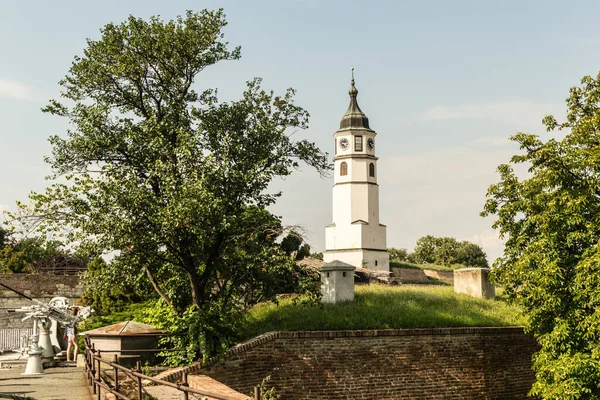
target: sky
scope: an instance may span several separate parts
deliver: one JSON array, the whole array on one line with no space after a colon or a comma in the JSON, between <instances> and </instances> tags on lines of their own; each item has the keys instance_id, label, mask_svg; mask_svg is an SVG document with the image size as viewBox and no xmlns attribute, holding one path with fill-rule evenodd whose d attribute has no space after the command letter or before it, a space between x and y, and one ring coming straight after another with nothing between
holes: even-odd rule
<instances>
[{"instance_id":1,"label":"sky","mask_svg":"<svg viewBox=\"0 0 600 400\"><path fill-rule=\"evenodd\" d=\"M349 103L350 68L354 66L359 103L377 134L381 222L387 225L387 246L412 249L417 239L423 235L448 236L481 244L491 261L503 253L502 241L491 227L494 218L480 218L488 186L498 181L497 166L519 151L507 138L519 131L549 137L540 122L547 113L562 119L570 87L577 85L584 75L596 75L600 69L600 29L597 23L600 1L444 1L382 1L357 2L330 0L115 1L39 1L19 2L0 0L0 210L15 210L15 201L26 201L30 191L41 191L51 183L44 178L51 172L43 159L50 154L49 135L65 135L66 121L39 111L49 100L60 96L58 81L66 75L74 56L82 54L87 38L98 40L104 24L122 22L131 14L140 18L158 14L167 21L190 10L224 8L228 20L224 38L233 46L242 46L242 60L223 62L206 69L197 77L195 88L218 88L221 101L238 100L248 79L263 77L263 86L281 93L290 86L297 90L296 102L311 114L309 128L295 135L315 142L323 150L333 155L333 136ZM325 226L331 222L333 177L324 179L306 165L289 177L275 180L269 190L284 192L272 211L282 217L284 224L302 226L313 251L325 250Z\"/></svg>"}]
</instances>

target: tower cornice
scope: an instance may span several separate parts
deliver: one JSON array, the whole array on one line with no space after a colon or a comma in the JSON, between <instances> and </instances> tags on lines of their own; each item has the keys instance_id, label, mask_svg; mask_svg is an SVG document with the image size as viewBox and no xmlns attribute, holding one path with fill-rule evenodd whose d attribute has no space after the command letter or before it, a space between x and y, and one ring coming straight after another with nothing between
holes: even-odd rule
<instances>
[{"instance_id":1,"label":"tower cornice","mask_svg":"<svg viewBox=\"0 0 600 400\"><path fill-rule=\"evenodd\" d=\"M374 160L378 160L379 158L375 156L367 154L363 154L359 153L360 154L354 153L350 153L352 154L339 155L334 157L333 160L334 161L342 159L357 159L364 158Z\"/></svg>"}]
</instances>

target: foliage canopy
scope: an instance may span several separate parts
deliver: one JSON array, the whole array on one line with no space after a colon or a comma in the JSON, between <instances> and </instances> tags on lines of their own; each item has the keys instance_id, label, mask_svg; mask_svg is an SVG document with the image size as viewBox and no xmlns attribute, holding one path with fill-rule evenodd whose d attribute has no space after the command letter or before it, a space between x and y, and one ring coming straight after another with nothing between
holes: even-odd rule
<instances>
[{"instance_id":1,"label":"foliage canopy","mask_svg":"<svg viewBox=\"0 0 600 400\"><path fill-rule=\"evenodd\" d=\"M246 306L274 295L277 284L274 280L282 270L291 270L293 262L275 241L282 229L280 220L265 209L280 195L266 190L273 178L289 175L302 161L325 175L330 168L326 154L306 140L293 140L289 131L308 127L308 112L293 103L294 89L288 89L282 96L262 89L260 78L250 81L240 100L228 103L218 102L216 90L208 88L199 93L192 86L198 74L212 64L240 58L240 47L231 48L223 40L222 28L226 25L224 12L203 10L166 22L154 16L147 20L131 17L122 24L106 24L98 41L89 40L82 56L76 57L66 77L60 83L66 104L52 100L43 111L70 119L67 137L51 136L52 156L48 158L56 177L65 176L68 183L54 182L45 192L33 195L33 220L22 213L24 221L42 230L68 229L66 238L95 255L110 252L116 255L110 267L95 275L97 283L106 285L121 280L135 286L137 282L149 282L162 300L165 309L156 313L168 313L177 320L168 327L180 334L190 359L198 356L197 337L201 336L205 356L227 345L240 311Z\"/></svg>"},{"instance_id":2,"label":"foliage canopy","mask_svg":"<svg viewBox=\"0 0 600 400\"><path fill-rule=\"evenodd\" d=\"M536 337L542 348L533 361L538 378L531 392L545 399L600 399L600 149L600 74L595 78L587 76L582 79L581 86L571 88L569 97L566 102L568 108L565 122L559 123L553 115L545 117L543 122L549 132L554 132L563 139L543 140L536 135L517 133L511 139L520 145L521 152L513 156L509 164L499 165L500 181L489 188L483 216L494 215L496 219L493 225L507 241L504 254L495 264L495 276L505 287L506 293L523 306L528 316L528 328ZM525 164L528 168L528 175L522 179L515 173L514 165Z\"/></svg>"},{"instance_id":3,"label":"foliage canopy","mask_svg":"<svg viewBox=\"0 0 600 400\"><path fill-rule=\"evenodd\" d=\"M446 266L456 266L461 267L465 266L486 268L488 265L487 256L481 247L474 243L467 241L459 241L451 237L436 237L429 234L418 239L413 252L409 253L406 249L400 249L392 248L388 249L391 261L406 261L421 264L436 264Z\"/></svg>"},{"instance_id":4,"label":"foliage canopy","mask_svg":"<svg viewBox=\"0 0 600 400\"><path fill-rule=\"evenodd\" d=\"M13 233L0 227L0 273L32 273L50 269L59 259L62 263L71 264L85 264L85 261L78 258L62 247L60 242L52 240L45 240L41 237L26 237L18 240Z\"/></svg>"}]
</instances>

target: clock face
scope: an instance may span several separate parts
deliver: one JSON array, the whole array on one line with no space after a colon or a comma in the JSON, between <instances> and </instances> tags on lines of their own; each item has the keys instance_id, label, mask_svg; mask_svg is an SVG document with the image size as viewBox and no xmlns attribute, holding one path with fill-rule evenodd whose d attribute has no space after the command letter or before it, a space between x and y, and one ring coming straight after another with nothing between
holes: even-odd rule
<instances>
[{"instance_id":1,"label":"clock face","mask_svg":"<svg viewBox=\"0 0 600 400\"><path fill-rule=\"evenodd\" d=\"M367 141L367 145L370 150L373 150L374 146L374 140L371 138L370 137Z\"/></svg>"},{"instance_id":2,"label":"clock face","mask_svg":"<svg viewBox=\"0 0 600 400\"><path fill-rule=\"evenodd\" d=\"M342 150L346 150L348 147L349 146L349 142L347 138L341 138L339 142L339 146Z\"/></svg>"}]
</instances>

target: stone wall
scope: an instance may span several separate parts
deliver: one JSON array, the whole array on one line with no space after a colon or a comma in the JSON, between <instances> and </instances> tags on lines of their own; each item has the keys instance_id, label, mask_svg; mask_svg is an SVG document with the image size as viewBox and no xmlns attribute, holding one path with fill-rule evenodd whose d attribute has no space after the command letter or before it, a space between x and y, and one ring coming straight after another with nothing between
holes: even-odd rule
<instances>
[{"instance_id":1,"label":"stone wall","mask_svg":"<svg viewBox=\"0 0 600 400\"><path fill-rule=\"evenodd\" d=\"M454 279L454 272L452 271L445 271L427 270L428 269L424 270L425 275L431 278L439 279L440 280L449 283L453 283Z\"/></svg>"},{"instance_id":2,"label":"stone wall","mask_svg":"<svg viewBox=\"0 0 600 400\"><path fill-rule=\"evenodd\" d=\"M538 347L533 338L524 334L521 327L506 328L456 328L355 331L277 332L265 334L231 349L225 356L225 362L214 360L203 368L198 366L188 367L186 371L206 375L242 393L248 393L267 376L271 376L271 383L285 399L484 399L523 400L535 379L531 367L531 356Z\"/></svg>"},{"instance_id":3,"label":"stone wall","mask_svg":"<svg viewBox=\"0 0 600 400\"><path fill-rule=\"evenodd\" d=\"M26 295L43 302L47 302L54 297L61 296L66 297L73 305L83 295L85 288L80 282L80 277L71 275L33 275L25 274L0 274L0 282ZM8 312L8 310L31 305L31 301L5 288L0 286L0 329L5 328L31 328L31 321L22 322L21 319L24 315L21 313L14 313Z\"/></svg>"},{"instance_id":4,"label":"stone wall","mask_svg":"<svg viewBox=\"0 0 600 400\"><path fill-rule=\"evenodd\" d=\"M411 268L392 268L391 272L393 276L399 278L403 281L420 282L425 282L429 281L429 278L439 279L440 280L448 283L452 283L454 279L454 271L440 271L423 269Z\"/></svg>"}]
</instances>

